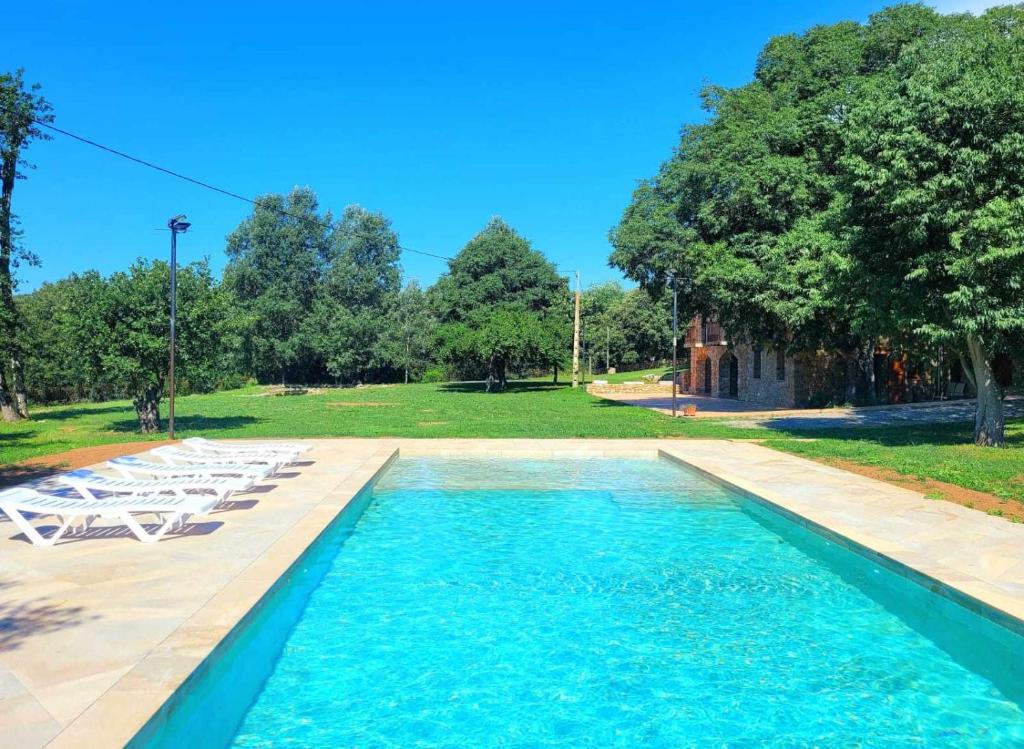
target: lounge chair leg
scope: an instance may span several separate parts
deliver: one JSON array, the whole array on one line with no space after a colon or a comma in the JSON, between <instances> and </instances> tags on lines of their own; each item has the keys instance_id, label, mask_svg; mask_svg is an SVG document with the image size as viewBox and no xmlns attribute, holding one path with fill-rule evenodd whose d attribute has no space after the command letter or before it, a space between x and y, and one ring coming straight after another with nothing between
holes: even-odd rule
<instances>
[{"instance_id":1,"label":"lounge chair leg","mask_svg":"<svg viewBox=\"0 0 1024 749\"><path fill-rule=\"evenodd\" d=\"M148 533L132 514L125 512L121 518L122 522L132 531L139 541L150 543L158 541L167 533L184 526L191 514L187 513L174 513L164 521L162 515L156 515L162 523L154 533Z\"/></svg>"},{"instance_id":2,"label":"lounge chair leg","mask_svg":"<svg viewBox=\"0 0 1024 749\"><path fill-rule=\"evenodd\" d=\"M56 516L61 524L49 537L45 537L18 511L7 508L6 513L19 530L36 546L43 547L53 546L64 534L71 525L77 516L71 516L67 518Z\"/></svg>"}]
</instances>

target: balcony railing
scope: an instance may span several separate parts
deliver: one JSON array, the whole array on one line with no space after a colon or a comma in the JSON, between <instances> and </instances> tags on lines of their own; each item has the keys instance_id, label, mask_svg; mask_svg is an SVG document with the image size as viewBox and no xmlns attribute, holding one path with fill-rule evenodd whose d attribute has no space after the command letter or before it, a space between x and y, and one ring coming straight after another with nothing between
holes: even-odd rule
<instances>
[{"instance_id":1,"label":"balcony railing","mask_svg":"<svg viewBox=\"0 0 1024 749\"><path fill-rule=\"evenodd\" d=\"M697 319L691 323L686 332L683 346L690 347L716 345L726 345L727 342L725 333L721 326L716 322Z\"/></svg>"}]
</instances>

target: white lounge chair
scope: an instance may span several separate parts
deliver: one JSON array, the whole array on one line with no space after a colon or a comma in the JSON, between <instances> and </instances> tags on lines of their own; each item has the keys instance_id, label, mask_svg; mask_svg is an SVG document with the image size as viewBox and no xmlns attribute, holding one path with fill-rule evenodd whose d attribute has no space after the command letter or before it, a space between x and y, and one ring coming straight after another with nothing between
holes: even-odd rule
<instances>
[{"instance_id":1,"label":"white lounge chair","mask_svg":"<svg viewBox=\"0 0 1024 749\"><path fill-rule=\"evenodd\" d=\"M106 476L87 469L81 469L58 475L58 480L74 489L86 499L107 501L96 496L97 491L117 495L126 495L130 497L149 497L168 494L181 497L196 493L213 495L216 499L215 505L223 504L233 492L249 490L255 484L254 477L232 477L208 478L192 476L144 480Z\"/></svg>"},{"instance_id":2,"label":"white lounge chair","mask_svg":"<svg viewBox=\"0 0 1024 749\"><path fill-rule=\"evenodd\" d=\"M228 454L249 453L272 454L285 454L295 456L307 451L311 446L294 443L277 443L273 442L261 443L231 443L214 441L204 438L188 438L182 441L183 445L197 452L204 454Z\"/></svg>"},{"instance_id":3,"label":"white lounge chair","mask_svg":"<svg viewBox=\"0 0 1024 749\"><path fill-rule=\"evenodd\" d=\"M273 466L265 464L245 464L223 461L219 463L175 465L151 462L134 456L124 456L107 461L108 466L126 478L132 479L150 476L167 477L196 476L200 477L245 476L257 479L265 478L272 473Z\"/></svg>"},{"instance_id":4,"label":"white lounge chair","mask_svg":"<svg viewBox=\"0 0 1024 749\"><path fill-rule=\"evenodd\" d=\"M32 489L21 487L0 492L0 508L35 546L52 546L69 530L76 532L84 531L98 518L118 519L142 542L154 542L185 524L192 515L208 513L217 503L217 498L211 495L146 496L113 497L100 500L77 497L68 498L44 494ZM26 514L57 517L60 526L45 538L32 524ZM156 531L148 532L134 517L138 514L155 514L160 524Z\"/></svg>"},{"instance_id":5,"label":"white lounge chair","mask_svg":"<svg viewBox=\"0 0 1024 749\"><path fill-rule=\"evenodd\" d=\"M204 454L171 446L155 447L151 452L169 465L178 466L219 465L229 462L233 464L263 466L271 468L271 473L275 473L282 467L293 461L292 457L280 454L266 455L252 453L227 455L223 454Z\"/></svg>"}]
</instances>

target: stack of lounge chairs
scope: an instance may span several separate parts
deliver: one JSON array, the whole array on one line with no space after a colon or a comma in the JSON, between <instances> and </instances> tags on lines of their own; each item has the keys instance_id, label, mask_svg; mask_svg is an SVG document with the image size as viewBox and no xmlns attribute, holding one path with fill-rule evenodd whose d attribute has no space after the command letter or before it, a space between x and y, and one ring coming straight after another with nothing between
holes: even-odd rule
<instances>
[{"instance_id":1,"label":"stack of lounge chairs","mask_svg":"<svg viewBox=\"0 0 1024 749\"><path fill-rule=\"evenodd\" d=\"M195 438L183 440L182 447L171 446L157 448L151 452L162 462L153 462L132 455L108 461L107 466L118 474L113 476L85 469L59 475L55 478L67 488L67 497L22 486L0 492L0 508L35 546L51 546L66 534L84 531L99 518L118 520L141 541L153 542L185 525L191 516L204 514L225 503L233 494L250 490L260 480L276 473L285 465L295 462L308 446L282 443L225 443ZM46 537L29 521L39 516L55 516L59 526ZM137 515L155 515L158 521L156 530L147 530L137 519Z\"/></svg>"}]
</instances>

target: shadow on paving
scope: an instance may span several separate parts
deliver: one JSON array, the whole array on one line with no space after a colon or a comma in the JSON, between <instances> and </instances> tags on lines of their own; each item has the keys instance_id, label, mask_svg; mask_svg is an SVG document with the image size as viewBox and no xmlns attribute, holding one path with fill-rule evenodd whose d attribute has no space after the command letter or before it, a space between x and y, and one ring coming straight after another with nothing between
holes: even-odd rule
<instances>
[{"instance_id":1,"label":"shadow on paving","mask_svg":"<svg viewBox=\"0 0 1024 749\"><path fill-rule=\"evenodd\" d=\"M41 598L33 601L13 601L0 603L0 652L8 652L16 649L28 638L80 625L88 621L98 619L98 615L85 613L85 609L80 606L64 606ZM9 588L14 585L9 582L0 582L0 589Z\"/></svg>"}]
</instances>

